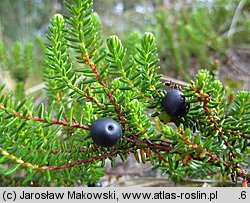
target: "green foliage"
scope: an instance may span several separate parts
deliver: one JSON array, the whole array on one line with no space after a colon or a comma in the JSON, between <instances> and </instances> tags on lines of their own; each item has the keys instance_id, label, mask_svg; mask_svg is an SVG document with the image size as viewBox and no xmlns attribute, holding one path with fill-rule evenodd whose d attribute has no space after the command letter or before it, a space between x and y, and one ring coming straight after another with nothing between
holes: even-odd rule
<instances>
[{"instance_id":1,"label":"green foliage","mask_svg":"<svg viewBox=\"0 0 250 203\"><path fill-rule=\"evenodd\" d=\"M188 175L193 176L194 174L202 176L210 171L216 171L211 165L211 161L220 168L222 174L237 174L237 170L234 165L241 162L246 168L246 157L249 157L249 109L248 107L250 103L249 96L249 92L239 92L236 96L228 112L225 112L227 102L224 96L225 95L225 91L220 81L214 79L207 70L201 70L197 75L197 79L184 89L185 95L189 97L189 101L192 105L191 109L188 115L184 118L182 122L185 127L185 130L181 124L176 133L167 127L168 126L163 127L162 131L166 139L171 140L175 147L170 151L173 153L180 151L181 160L179 156L177 160L181 162L191 155L197 159L194 163L192 162L188 163L185 169L185 174L182 168L178 173L176 168L172 171L168 168L168 172L174 173L179 178Z\"/></svg>"},{"instance_id":2,"label":"green foliage","mask_svg":"<svg viewBox=\"0 0 250 203\"><path fill-rule=\"evenodd\" d=\"M28 43L23 46L20 42L15 42L12 47L12 52L7 54L5 45L3 44L0 45L0 57L1 63L0 61L1 68L5 71L9 71L12 77L15 81L16 86L15 89L15 97L20 100L25 97L25 85L29 76L31 67L32 65L32 54L33 48L31 43Z\"/></svg>"},{"instance_id":3,"label":"green foliage","mask_svg":"<svg viewBox=\"0 0 250 203\"><path fill-rule=\"evenodd\" d=\"M21 184L26 185L32 182L38 185L53 185L96 184L104 174L103 168L107 160L111 160L111 166L116 165L116 157L120 157L124 162L131 153L138 162L146 163L148 160L155 167L162 169L163 173L167 173L169 178L176 181L191 177L203 177L209 174L218 174L218 169L222 175L231 177L234 182L238 178L249 179L246 169L249 156L249 136L250 92L238 92L232 102L228 103L222 83L218 80L207 70L200 70L190 84L183 89L185 96L189 98L191 109L187 116L183 118L175 119L163 114L162 100L166 91L162 89L164 85L160 80L156 40L152 33L146 32L140 36L135 33L133 38L135 47L128 44L129 51L124 47L120 39L113 35L103 39L101 33L101 25L97 14L91 10L93 2L89 0L72 0L71 4L65 3L68 11L67 15L56 14L51 20L47 37L44 77L45 76L48 104L42 103L35 109L33 99L24 98L15 100L16 93L5 91L4 85L1 86L0 103L0 162L3 167L1 174L8 176L23 169L26 175ZM123 137L117 145L111 148L105 148L94 145L89 133L90 127L96 118L108 117L118 121L123 130ZM21 60L20 53L20 46L16 45L14 55L16 60ZM29 59L31 51L29 45L25 50L24 58ZM30 67L30 60L25 60L22 67ZM169 120L177 125L175 130L169 125ZM181 57L177 53L180 49L176 49L175 58ZM5 49L0 49L1 57ZM23 73L17 76L21 77Z\"/></svg>"}]
</instances>

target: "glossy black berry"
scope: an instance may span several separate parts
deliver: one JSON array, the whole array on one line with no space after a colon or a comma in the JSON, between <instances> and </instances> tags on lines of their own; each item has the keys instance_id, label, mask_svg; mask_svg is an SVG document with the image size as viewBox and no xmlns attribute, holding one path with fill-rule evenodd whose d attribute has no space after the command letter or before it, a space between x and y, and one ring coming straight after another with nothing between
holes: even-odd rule
<instances>
[{"instance_id":1,"label":"glossy black berry","mask_svg":"<svg viewBox=\"0 0 250 203\"><path fill-rule=\"evenodd\" d=\"M177 90L172 90L168 92L167 93L163 100L163 106L165 110L170 116L177 117L182 117L186 115L189 112L190 108L190 104L186 102L188 101L187 99L181 91Z\"/></svg>"},{"instance_id":2,"label":"glossy black berry","mask_svg":"<svg viewBox=\"0 0 250 203\"><path fill-rule=\"evenodd\" d=\"M111 147L115 145L121 138L122 134L122 130L119 124L119 123L112 119L108 118L100 118L95 121L92 124L90 128L90 134L92 138L94 143L99 146L106 147Z\"/></svg>"}]
</instances>

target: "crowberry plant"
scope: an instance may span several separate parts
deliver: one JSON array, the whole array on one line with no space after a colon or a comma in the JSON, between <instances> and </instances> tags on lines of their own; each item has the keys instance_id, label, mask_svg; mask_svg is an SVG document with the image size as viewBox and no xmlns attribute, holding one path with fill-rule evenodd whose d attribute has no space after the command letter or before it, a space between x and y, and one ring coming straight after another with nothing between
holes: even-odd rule
<instances>
[{"instance_id":1,"label":"crowberry plant","mask_svg":"<svg viewBox=\"0 0 250 203\"><path fill-rule=\"evenodd\" d=\"M133 155L137 161L143 163L150 162L152 166L161 169L163 173L168 174L169 179L176 181L191 177L200 178L220 174L234 181L239 180L250 181L250 177L247 168L249 164L250 100L250 93L246 91L238 91L233 99L228 100L225 88L208 70L199 70L195 78L182 89L183 94L176 90L167 93L162 89L164 85L160 80L162 76L159 72L157 49L154 34L147 32L135 39L136 43L127 50L118 37L114 35L103 38L101 32L101 25L98 15L91 9L93 0L72 0L72 4L64 2L68 11L67 15L56 14L51 20L46 43L46 66L44 72L46 87L47 99L46 103L41 103L36 109L33 99L21 98L15 99L13 92L9 92L1 85L0 106L0 162L5 176L25 168L25 176L22 180L23 186L31 182L39 184L68 185L78 184L95 185L104 174L103 170L106 160L110 160L113 167L118 157L125 162L129 155ZM168 123L173 121L173 116L176 128ZM162 116L164 111L166 117Z\"/></svg>"}]
</instances>

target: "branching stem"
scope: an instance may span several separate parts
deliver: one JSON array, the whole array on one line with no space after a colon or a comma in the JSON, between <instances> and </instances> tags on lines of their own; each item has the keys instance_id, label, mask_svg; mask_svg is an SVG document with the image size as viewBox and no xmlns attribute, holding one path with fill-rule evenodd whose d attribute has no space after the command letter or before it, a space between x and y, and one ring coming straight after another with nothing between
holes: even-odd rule
<instances>
[{"instance_id":1,"label":"branching stem","mask_svg":"<svg viewBox=\"0 0 250 203\"><path fill-rule=\"evenodd\" d=\"M77 123L72 123L72 124L71 126L68 122L64 121L60 121L55 119L50 119L50 122L49 122L44 118L40 118L36 116L25 116L19 112L17 112L12 109L12 114L13 116L21 118L21 119L30 120L36 121L44 123L59 125L66 126L70 126L76 128L80 128L86 130L90 130L90 128L88 126L80 125ZM0 109L5 110L7 109L2 105L0 103Z\"/></svg>"},{"instance_id":2,"label":"branching stem","mask_svg":"<svg viewBox=\"0 0 250 203\"><path fill-rule=\"evenodd\" d=\"M89 57L90 56L86 56L86 58L85 59L83 54L82 56L82 60L91 68L93 72L96 76L97 79L99 83L103 88L107 89L108 87L104 81L100 79L102 78L101 77L97 69L97 65L94 63L93 62ZM111 103L114 107L118 117L121 122L121 123L125 129L126 124L125 123L125 119L122 114L120 110L119 111L119 106L115 101L112 95L112 92L108 90L107 95Z\"/></svg>"}]
</instances>

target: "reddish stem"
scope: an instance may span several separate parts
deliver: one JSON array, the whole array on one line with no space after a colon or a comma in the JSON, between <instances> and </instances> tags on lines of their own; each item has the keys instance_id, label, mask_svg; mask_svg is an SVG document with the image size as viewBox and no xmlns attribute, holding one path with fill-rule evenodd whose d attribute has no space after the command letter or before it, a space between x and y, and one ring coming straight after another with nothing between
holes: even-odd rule
<instances>
[{"instance_id":1,"label":"reddish stem","mask_svg":"<svg viewBox=\"0 0 250 203\"><path fill-rule=\"evenodd\" d=\"M108 89L108 87L104 81L100 79L102 78L101 77L97 69L97 67L95 63L93 63L93 62L87 55L85 60L84 55L82 55L82 59L85 63L89 65L89 66L92 70L94 74L95 74L98 81L101 86L102 84L102 87L106 89L107 87ZM124 128L125 128L126 124L125 123L125 119L122 115L121 111L119 109L118 105L115 101L113 97L111 92L107 92L107 95L111 103L114 107L119 119Z\"/></svg>"},{"instance_id":2,"label":"reddish stem","mask_svg":"<svg viewBox=\"0 0 250 203\"><path fill-rule=\"evenodd\" d=\"M86 130L90 130L90 128L88 126L80 125L76 123L72 123L71 126L69 123L65 121L60 121L53 119L52 118L52 123L58 125L68 126L76 128L80 128ZM47 121L43 118L39 118L35 116L29 116L27 117L26 118L26 119L31 120L37 121L45 123L47 123ZM23 118L25 118L24 116Z\"/></svg>"},{"instance_id":3,"label":"reddish stem","mask_svg":"<svg viewBox=\"0 0 250 203\"><path fill-rule=\"evenodd\" d=\"M90 130L90 127L82 125L80 125L77 123L72 123L70 126L70 123L65 121L61 121L53 119L51 119L51 123L45 120L45 118L40 118L36 116L25 116L20 113L13 110L12 111L13 115L15 115L17 117L22 118L20 119L31 120L36 121L44 123L60 125L76 128L80 128L86 130ZM6 108L0 105L0 108L4 110L6 110Z\"/></svg>"},{"instance_id":4,"label":"reddish stem","mask_svg":"<svg viewBox=\"0 0 250 203\"><path fill-rule=\"evenodd\" d=\"M99 160L104 159L110 156L114 156L118 154L117 153L116 151L112 151L112 152L96 156L88 158L88 159L83 160L79 160L75 162L70 163L60 166L44 166L37 169L40 170L58 170L62 169L69 168L76 166L81 165L85 163L89 163L95 161L95 160ZM131 150L130 148L129 151Z\"/></svg>"}]
</instances>

